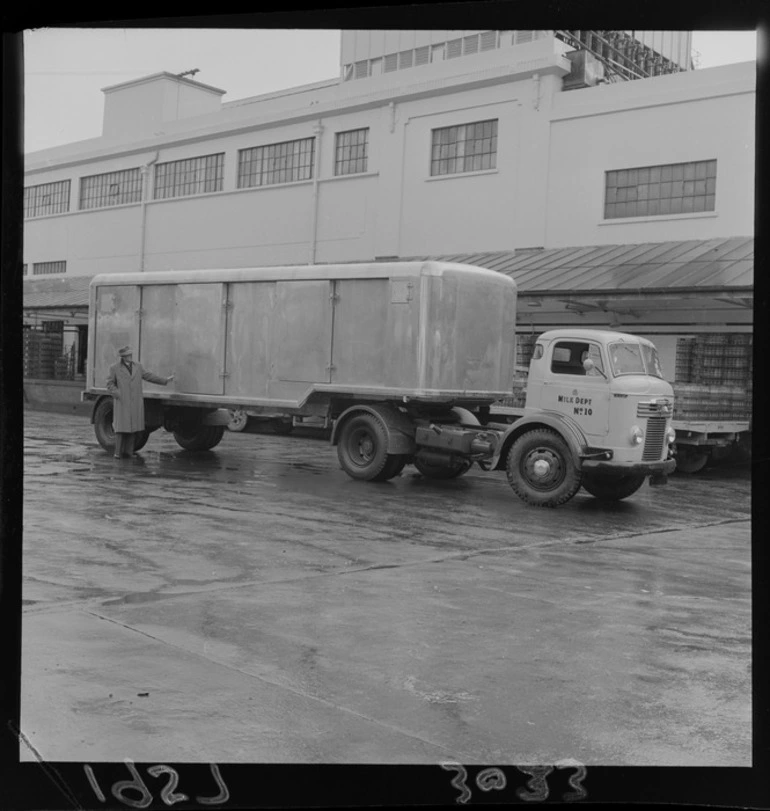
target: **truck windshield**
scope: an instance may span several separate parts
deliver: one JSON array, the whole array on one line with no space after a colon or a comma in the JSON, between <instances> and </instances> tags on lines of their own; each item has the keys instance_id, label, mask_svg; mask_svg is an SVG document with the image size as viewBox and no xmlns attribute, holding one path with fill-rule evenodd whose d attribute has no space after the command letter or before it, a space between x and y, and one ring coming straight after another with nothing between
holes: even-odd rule
<instances>
[{"instance_id":1,"label":"truck windshield","mask_svg":"<svg viewBox=\"0 0 770 811\"><path fill-rule=\"evenodd\" d=\"M642 375L646 374L662 378L662 372L657 353L654 347L631 343L614 343L609 346L611 363L614 376L627 375Z\"/></svg>"}]
</instances>

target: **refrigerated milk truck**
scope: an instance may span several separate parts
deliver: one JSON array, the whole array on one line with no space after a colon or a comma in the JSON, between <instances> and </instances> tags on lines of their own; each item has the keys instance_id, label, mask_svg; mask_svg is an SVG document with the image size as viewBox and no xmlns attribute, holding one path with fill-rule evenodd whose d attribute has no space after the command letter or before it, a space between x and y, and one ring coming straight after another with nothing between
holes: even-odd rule
<instances>
[{"instance_id":1,"label":"refrigerated milk truck","mask_svg":"<svg viewBox=\"0 0 770 811\"><path fill-rule=\"evenodd\" d=\"M621 333L578 330L553 331L540 336L531 365L525 408L492 415L491 406L511 393L515 355L516 284L509 276L468 265L427 261L105 274L91 280L87 377L83 399L93 401L92 420L99 445L113 452L112 400L106 388L106 376L119 347L130 343L143 366L176 374L171 386L144 384L146 429L135 446L139 450L157 428L168 430L185 451L208 451L220 444L233 410L284 418L321 417L333 426L331 436L342 469L355 480L387 481L411 464L427 478L446 479L462 476L476 463L482 470L504 470L514 492L531 506L557 506L570 500L581 486L597 498L617 500L636 492L648 476L652 484L663 483L675 464L671 456L673 391L660 375L655 348L648 340Z\"/></svg>"}]
</instances>

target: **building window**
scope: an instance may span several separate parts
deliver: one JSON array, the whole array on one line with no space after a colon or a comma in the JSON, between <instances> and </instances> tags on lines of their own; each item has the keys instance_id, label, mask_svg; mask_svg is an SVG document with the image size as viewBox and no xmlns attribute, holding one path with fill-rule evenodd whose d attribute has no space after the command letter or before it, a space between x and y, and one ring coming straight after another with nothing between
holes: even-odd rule
<instances>
[{"instance_id":1,"label":"building window","mask_svg":"<svg viewBox=\"0 0 770 811\"><path fill-rule=\"evenodd\" d=\"M432 130L431 176L452 174L496 168L497 138L497 129L498 121L496 119Z\"/></svg>"},{"instance_id":2,"label":"building window","mask_svg":"<svg viewBox=\"0 0 770 811\"><path fill-rule=\"evenodd\" d=\"M25 218L52 214L63 213L69 211L70 197L70 180L56 182L24 188L23 207Z\"/></svg>"},{"instance_id":3,"label":"building window","mask_svg":"<svg viewBox=\"0 0 770 811\"><path fill-rule=\"evenodd\" d=\"M496 30L484 31L480 36L480 50L483 51L494 49L498 46L498 33Z\"/></svg>"},{"instance_id":4,"label":"building window","mask_svg":"<svg viewBox=\"0 0 770 811\"><path fill-rule=\"evenodd\" d=\"M365 60L354 62L354 78L358 79L360 78L364 78L368 76L368 62L369 61Z\"/></svg>"},{"instance_id":5,"label":"building window","mask_svg":"<svg viewBox=\"0 0 770 811\"><path fill-rule=\"evenodd\" d=\"M257 147L239 151L238 176L238 188L245 188L307 180L313 178L314 149L315 141L314 137Z\"/></svg>"},{"instance_id":6,"label":"building window","mask_svg":"<svg viewBox=\"0 0 770 811\"><path fill-rule=\"evenodd\" d=\"M612 171L606 172L604 219L646 216L654 216L709 211L715 211L715 197L717 160L707 160Z\"/></svg>"},{"instance_id":7,"label":"building window","mask_svg":"<svg viewBox=\"0 0 770 811\"><path fill-rule=\"evenodd\" d=\"M336 133L335 148L335 160L334 175L339 176L366 172L368 163L368 142L369 128L355 130Z\"/></svg>"},{"instance_id":8,"label":"building window","mask_svg":"<svg viewBox=\"0 0 770 811\"><path fill-rule=\"evenodd\" d=\"M447 42L447 57L448 59L462 56L462 38L457 38L459 39L454 39Z\"/></svg>"},{"instance_id":9,"label":"building window","mask_svg":"<svg viewBox=\"0 0 770 811\"><path fill-rule=\"evenodd\" d=\"M155 168L154 193L154 199L162 199L221 191L223 187L224 153L220 153L201 157L157 164Z\"/></svg>"},{"instance_id":10,"label":"building window","mask_svg":"<svg viewBox=\"0 0 770 811\"><path fill-rule=\"evenodd\" d=\"M384 58L384 72L390 72L394 71L398 69L398 53L387 54Z\"/></svg>"},{"instance_id":11,"label":"building window","mask_svg":"<svg viewBox=\"0 0 770 811\"><path fill-rule=\"evenodd\" d=\"M66 261L55 261L49 262L33 263L33 275L48 275L53 274L66 273Z\"/></svg>"},{"instance_id":12,"label":"building window","mask_svg":"<svg viewBox=\"0 0 770 811\"><path fill-rule=\"evenodd\" d=\"M27 276L28 272L28 267L26 263L23 264L23 269L22 274L23 276Z\"/></svg>"},{"instance_id":13,"label":"building window","mask_svg":"<svg viewBox=\"0 0 770 811\"><path fill-rule=\"evenodd\" d=\"M86 177L81 178L80 189L80 209L88 209L141 202L142 190L141 173L139 168L126 170Z\"/></svg>"},{"instance_id":14,"label":"building window","mask_svg":"<svg viewBox=\"0 0 770 811\"><path fill-rule=\"evenodd\" d=\"M430 60L430 46L422 46L414 50L415 56L414 62L415 66L421 65L428 64Z\"/></svg>"}]
</instances>

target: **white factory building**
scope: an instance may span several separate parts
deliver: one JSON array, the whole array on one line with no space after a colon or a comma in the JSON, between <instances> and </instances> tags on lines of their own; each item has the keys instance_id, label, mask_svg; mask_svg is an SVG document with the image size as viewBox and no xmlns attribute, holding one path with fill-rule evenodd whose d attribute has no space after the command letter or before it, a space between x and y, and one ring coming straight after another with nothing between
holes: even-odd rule
<instances>
[{"instance_id":1,"label":"white factory building","mask_svg":"<svg viewBox=\"0 0 770 811\"><path fill-rule=\"evenodd\" d=\"M632 80L555 31L343 31L339 77L252 98L224 101L225 91L192 77L163 72L105 88L102 136L26 155L24 206L25 319L30 324L56 318L70 325L86 323L77 291L96 273L360 261L421 257L451 257L511 273L519 284L522 328L535 329L553 323L607 324L661 337L674 336L695 329L750 331L753 281L756 62L692 70L687 32L633 32L632 51L650 75Z\"/></svg>"}]
</instances>

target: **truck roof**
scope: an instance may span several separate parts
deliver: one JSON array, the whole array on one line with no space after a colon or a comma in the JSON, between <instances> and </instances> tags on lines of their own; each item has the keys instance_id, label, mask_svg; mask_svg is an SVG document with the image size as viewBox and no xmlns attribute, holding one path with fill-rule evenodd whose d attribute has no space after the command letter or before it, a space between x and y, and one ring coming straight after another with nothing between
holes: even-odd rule
<instances>
[{"instance_id":1,"label":"truck roof","mask_svg":"<svg viewBox=\"0 0 770 811\"><path fill-rule=\"evenodd\" d=\"M594 340L601 343L622 342L642 343L654 346L652 342L645 338L631 334L617 331L574 327L576 328L563 328L551 330L544 332L538 337L538 341L542 340L549 341L565 339L586 340Z\"/></svg>"},{"instance_id":2,"label":"truck roof","mask_svg":"<svg viewBox=\"0 0 770 811\"><path fill-rule=\"evenodd\" d=\"M389 262L378 262L311 265L289 265L285 266L154 271L100 274L91 280L91 287L109 285L199 283L335 279L413 277L417 275L439 276L448 273L456 273L494 280L501 285L516 286L515 281L510 277L492 270L465 264L435 261Z\"/></svg>"}]
</instances>

